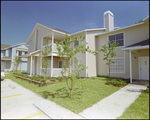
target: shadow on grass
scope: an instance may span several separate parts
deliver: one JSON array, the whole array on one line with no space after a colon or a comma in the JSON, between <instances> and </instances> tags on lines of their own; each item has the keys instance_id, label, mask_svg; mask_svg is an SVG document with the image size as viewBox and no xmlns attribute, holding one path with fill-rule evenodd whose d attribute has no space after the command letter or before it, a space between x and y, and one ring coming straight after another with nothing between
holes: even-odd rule
<instances>
[{"instance_id":1,"label":"shadow on grass","mask_svg":"<svg viewBox=\"0 0 150 120\"><path fill-rule=\"evenodd\" d=\"M69 92L68 88L64 87L63 88L57 89L57 90L52 92L48 91L43 91L38 93L44 97L44 98L48 98L50 96L53 98L69 98L70 96L70 90ZM78 91L78 88L74 88L73 91L73 95L77 96L76 97L76 98L80 98L80 97L83 92L82 91Z\"/></svg>"}]
</instances>

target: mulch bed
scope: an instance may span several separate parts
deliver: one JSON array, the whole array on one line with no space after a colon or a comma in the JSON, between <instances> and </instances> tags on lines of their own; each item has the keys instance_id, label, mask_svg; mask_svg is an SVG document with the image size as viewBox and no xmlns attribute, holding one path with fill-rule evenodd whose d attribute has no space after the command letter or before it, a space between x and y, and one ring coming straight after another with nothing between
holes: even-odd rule
<instances>
[{"instance_id":1,"label":"mulch bed","mask_svg":"<svg viewBox=\"0 0 150 120\"><path fill-rule=\"evenodd\" d=\"M20 76L13 74L16 78L19 78L24 80L29 81L29 83L39 84L39 87L49 84L51 84L59 82L58 80L54 81L50 81L49 79L44 82L37 81L35 80L31 80L31 79Z\"/></svg>"}]
</instances>

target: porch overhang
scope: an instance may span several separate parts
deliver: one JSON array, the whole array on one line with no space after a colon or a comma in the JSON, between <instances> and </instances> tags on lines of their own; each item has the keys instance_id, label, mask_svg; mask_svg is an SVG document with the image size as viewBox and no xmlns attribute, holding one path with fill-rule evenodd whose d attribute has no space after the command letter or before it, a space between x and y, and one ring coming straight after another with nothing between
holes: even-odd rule
<instances>
[{"instance_id":1,"label":"porch overhang","mask_svg":"<svg viewBox=\"0 0 150 120\"><path fill-rule=\"evenodd\" d=\"M149 49L149 45L145 45L147 46L137 46L124 48L122 49L123 51L132 50L138 50L145 49Z\"/></svg>"},{"instance_id":2,"label":"porch overhang","mask_svg":"<svg viewBox=\"0 0 150 120\"><path fill-rule=\"evenodd\" d=\"M42 50L38 50L27 54L25 54L20 57L25 58L31 57L31 55L34 56L40 56L40 51Z\"/></svg>"},{"instance_id":3,"label":"porch overhang","mask_svg":"<svg viewBox=\"0 0 150 120\"><path fill-rule=\"evenodd\" d=\"M11 57L10 57L4 56L6 57L2 57L1 60L11 60Z\"/></svg>"}]
</instances>

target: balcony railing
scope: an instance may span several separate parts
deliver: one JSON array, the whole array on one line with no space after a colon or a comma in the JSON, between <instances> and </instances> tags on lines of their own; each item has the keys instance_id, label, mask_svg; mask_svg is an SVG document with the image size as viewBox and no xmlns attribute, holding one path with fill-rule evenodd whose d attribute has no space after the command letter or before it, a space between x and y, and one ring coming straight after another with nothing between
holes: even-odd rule
<instances>
[{"instance_id":1,"label":"balcony railing","mask_svg":"<svg viewBox=\"0 0 150 120\"><path fill-rule=\"evenodd\" d=\"M57 46L55 43L51 44L53 43L49 44L42 46L42 51L45 51L45 46L49 45L48 46L52 45L52 49L53 47L52 52L54 53L58 53ZM61 51L63 51L62 45L61 47Z\"/></svg>"},{"instance_id":2,"label":"balcony railing","mask_svg":"<svg viewBox=\"0 0 150 120\"><path fill-rule=\"evenodd\" d=\"M52 76L51 73L51 68L47 68L47 71L46 76L50 76L55 77L61 76L61 74L62 68L52 68ZM42 69L46 69L44 68L42 68L41 71L41 75L45 76L45 74ZM70 68L67 68L68 72L70 71ZM68 73L65 75L68 76Z\"/></svg>"}]
</instances>

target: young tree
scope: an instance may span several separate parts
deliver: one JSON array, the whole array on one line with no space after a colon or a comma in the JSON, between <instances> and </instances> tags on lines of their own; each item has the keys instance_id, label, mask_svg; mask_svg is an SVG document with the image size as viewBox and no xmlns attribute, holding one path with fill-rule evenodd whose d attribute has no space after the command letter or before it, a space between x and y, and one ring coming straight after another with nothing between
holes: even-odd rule
<instances>
[{"instance_id":1,"label":"young tree","mask_svg":"<svg viewBox=\"0 0 150 120\"><path fill-rule=\"evenodd\" d=\"M19 64L21 61L21 57L19 56L14 56L14 61L12 62L16 68L16 72L18 72L18 68Z\"/></svg>"},{"instance_id":2,"label":"young tree","mask_svg":"<svg viewBox=\"0 0 150 120\"><path fill-rule=\"evenodd\" d=\"M42 67L46 69L42 69L42 70L45 74L45 79L46 77L47 69L50 64L48 63L48 59L47 61L45 57L48 55L49 55L49 54L52 50L52 46L50 45L51 46L46 45L44 51L42 51L42 56L41 54L42 60Z\"/></svg>"},{"instance_id":3,"label":"young tree","mask_svg":"<svg viewBox=\"0 0 150 120\"><path fill-rule=\"evenodd\" d=\"M93 51L89 50L89 46L88 45L86 49L85 46L88 43L82 42L85 40L85 36L80 35L79 38L77 38L69 39L71 38L67 35L69 34L66 34L66 38L62 42L58 43L56 42L58 53L58 54L60 57L65 59L66 61L67 62L63 64L63 68L61 72L63 79L65 79L67 84L67 86L70 91L70 99L72 96L72 91L75 84L75 80L79 77L81 71L83 71L83 70L88 68L84 65L82 63L75 55L78 53L83 53L88 52L94 54L94 55L98 53L98 51ZM79 41L83 43L80 46L76 45L74 49L74 46L72 47L70 47L71 44L75 42L79 42ZM70 72L68 69L67 69L68 65L71 70ZM73 62L75 66L75 69L71 69L73 68ZM69 86L69 81L68 81L70 78L70 84ZM62 48L64 49L61 49Z\"/></svg>"},{"instance_id":4,"label":"young tree","mask_svg":"<svg viewBox=\"0 0 150 120\"><path fill-rule=\"evenodd\" d=\"M110 64L112 63L116 63L112 61L112 58L116 56L116 52L114 51L117 46L118 48L118 42L116 45L116 42L112 43L108 42L108 45L103 45L101 50L99 51L102 51L104 54L104 58L102 59L107 61L106 65L108 65L109 69L109 81L110 79Z\"/></svg>"}]
</instances>

